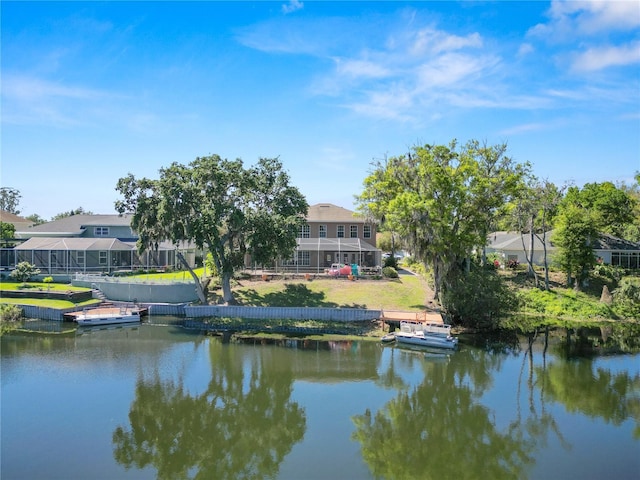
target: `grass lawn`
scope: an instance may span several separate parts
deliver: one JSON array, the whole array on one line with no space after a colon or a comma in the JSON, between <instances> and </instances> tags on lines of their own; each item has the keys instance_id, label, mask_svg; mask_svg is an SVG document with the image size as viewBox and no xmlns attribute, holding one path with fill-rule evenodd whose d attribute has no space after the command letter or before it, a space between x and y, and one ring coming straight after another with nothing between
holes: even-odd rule
<instances>
[{"instance_id":1,"label":"grass lawn","mask_svg":"<svg viewBox=\"0 0 640 480\"><path fill-rule=\"evenodd\" d=\"M412 275L401 275L399 279L364 280L350 281L346 279L324 278L317 278L310 280L239 281L233 288L234 293L240 304L250 306L290 306L355 308L412 311L424 310L432 294L427 284L421 277ZM221 290L213 290L214 295L221 295Z\"/></svg>"},{"instance_id":2,"label":"grass lawn","mask_svg":"<svg viewBox=\"0 0 640 480\"><path fill-rule=\"evenodd\" d=\"M28 282L26 285L21 282L8 281L4 280L0 282L0 291L16 291L27 292L31 290L34 291L40 291L69 292L67 291L81 292L91 290L90 288L80 287L75 287L69 284L36 282Z\"/></svg>"}]
</instances>

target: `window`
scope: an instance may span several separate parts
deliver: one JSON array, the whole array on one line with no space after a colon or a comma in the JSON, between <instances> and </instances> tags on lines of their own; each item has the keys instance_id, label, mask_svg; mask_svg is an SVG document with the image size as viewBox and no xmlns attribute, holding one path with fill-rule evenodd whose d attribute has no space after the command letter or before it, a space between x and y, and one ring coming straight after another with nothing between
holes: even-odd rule
<instances>
[{"instance_id":1,"label":"window","mask_svg":"<svg viewBox=\"0 0 640 480\"><path fill-rule=\"evenodd\" d=\"M350 238L357 238L358 236L358 226L356 225L351 225L350 228Z\"/></svg>"},{"instance_id":2,"label":"window","mask_svg":"<svg viewBox=\"0 0 640 480\"><path fill-rule=\"evenodd\" d=\"M297 251L289 260L283 261L283 266L296 266L294 265L303 266L310 266L310 251Z\"/></svg>"},{"instance_id":3,"label":"window","mask_svg":"<svg viewBox=\"0 0 640 480\"><path fill-rule=\"evenodd\" d=\"M345 238L345 229L344 225L338 225L337 228L337 238Z\"/></svg>"},{"instance_id":4,"label":"window","mask_svg":"<svg viewBox=\"0 0 640 480\"><path fill-rule=\"evenodd\" d=\"M372 234L371 227L371 225L364 225L363 228L363 234L364 238L371 238Z\"/></svg>"},{"instance_id":5,"label":"window","mask_svg":"<svg viewBox=\"0 0 640 480\"><path fill-rule=\"evenodd\" d=\"M307 224L301 226L301 229L299 234L299 238L310 238L310 226Z\"/></svg>"},{"instance_id":6,"label":"window","mask_svg":"<svg viewBox=\"0 0 640 480\"><path fill-rule=\"evenodd\" d=\"M640 267L640 258L638 253L634 252L612 252L611 257L611 266L619 266L625 268L636 269Z\"/></svg>"},{"instance_id":7,"label":"window","mask_svg":"<svg viewBox=\"0 0 640 480\"><path fill-rule=\"evenodd\" d=\"M94 230L94 236L98 237L101 236L109 236L109 227L95 227Z\"/></svg>"},{"instance_id":8,"label":"window","mask_svg":"<svg viewBox=\"0 0 640 480\"><path fill-rule=\"evenodd\" d=\"M107 258L108 252L106 251L100 251L99 254L99 265L107 265Z\"/></svg>"},{"instance_id":9,"label":"window","mask_svg":"<svg viewBox=\"0 0 640 480\"><path fill-rule=\"evenodd\" d=\"M327 236L327 226L325 225L319 225L319 238L326 238Z\"/></svg>"}]
</instances>

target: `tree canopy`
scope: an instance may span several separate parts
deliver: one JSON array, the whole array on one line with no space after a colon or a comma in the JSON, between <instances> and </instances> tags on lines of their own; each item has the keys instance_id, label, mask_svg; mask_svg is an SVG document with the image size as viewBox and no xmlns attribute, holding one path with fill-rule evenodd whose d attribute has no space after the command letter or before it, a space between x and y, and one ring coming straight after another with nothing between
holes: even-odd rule
<instances>
[{"instance_id":1,"label":"tree canopy","mask_svg":"<svg viewBox=\"0 0 640 480\"><path fill-rule=\"evenodd\" d=\"M409 243L416 258L433 272L435 297L439 299L442 290L452 286L474 252L481 251L487 242L487 236L500 209L517 189L528 166L514 162L506 153L506 145L488 146L472 140L460 148L455 140L448 145L432 145L416 146L407 154L377 162L364 182L364 191L357 197L359 210L369 217L380 222L384 221L391 230L399 232Z\"/></svg>"},{"instance_id":2,"label":"tree canopy","mask_svg":"<svg viewBox=\"0 0 640 480\"><path fill-rule=\"evenodd\" d=\"M21 214L19 209L18 211L18 206L20 202L21 196L20 192L16 189L11 187L0 187L0 210L17 215Z\"/></svg>"},{"instance_id":3,"label":"tree canopy","mask_svg":"<svg viewBox=\"0 0 640 480\"><path fill-rule=\"evenodd\" d=\"M274 261L279 257L290 257L295 250L297 234L306 216L308 206L306 198L292 185L278 158L261 158L255 166L246 169L240 159L232 160L223 159L217 155L197 158L188 165L173 163L167 168L161 168L159 180L137 179L131 174L118 180L116 189L125 198L116 202L116 211L133 213L132 226L139 236L138 247L142 252L158 241L169 240L176 244L183 241L189 241L210 253L221 281L224 302L235 303L230 282L235 270L243 267L246 255L250 255L253 262L261 266Z\"/></svg>"}]
</instances>

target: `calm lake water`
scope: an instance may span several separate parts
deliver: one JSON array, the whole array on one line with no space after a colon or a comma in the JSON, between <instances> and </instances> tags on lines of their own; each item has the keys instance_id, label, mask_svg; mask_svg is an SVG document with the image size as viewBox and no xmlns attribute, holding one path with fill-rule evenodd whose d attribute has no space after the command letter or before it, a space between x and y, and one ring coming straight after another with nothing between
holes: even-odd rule
<instances>
[{"instance_id":1,"label":"calm lake water","mask_svg":"<svg viewBox=\"0 0 640 480\"><path fill-rule=\"evenodd\" d=\"M297 479L552 479L640 479L640 354L568 359L562 338L553 338L545 352L541 337L529 351L527 342L473 346L466 342L453 354L409 350L372 342L287 341L279 344L223 343L221 337L206 337L174 326L141 325L136 327L86 331L69 335L7 334L1 340L1 479Z\"/></svg>"}]
</instances>

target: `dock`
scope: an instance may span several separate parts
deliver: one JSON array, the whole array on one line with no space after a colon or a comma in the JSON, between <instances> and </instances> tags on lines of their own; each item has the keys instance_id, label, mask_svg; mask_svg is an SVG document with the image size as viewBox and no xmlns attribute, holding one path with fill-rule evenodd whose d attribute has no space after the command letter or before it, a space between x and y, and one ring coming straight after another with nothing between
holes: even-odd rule
<instances>
[{"instance_id":1,"label":"dock","mask_svg":"<svg viewBox=\"0 0 640 480\"><path fill-rule=\"evenodd\" d=\"M411 312L395 311L390 311L382 310L380 318L383 324L387 324L395 328L399 328L401 322L423 323L428 322L426 323L444 324L442 316L440 312L430 311L415 311Z\"/></svg>"}]
</instances>

